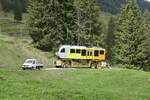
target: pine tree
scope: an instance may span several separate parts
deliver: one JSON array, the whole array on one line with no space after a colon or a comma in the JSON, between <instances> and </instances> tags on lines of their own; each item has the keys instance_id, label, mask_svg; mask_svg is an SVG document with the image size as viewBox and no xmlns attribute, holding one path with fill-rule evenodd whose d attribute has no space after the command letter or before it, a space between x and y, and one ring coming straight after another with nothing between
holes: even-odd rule
<instances>
[{"instance_id":1,"label":"pine tree","mask_svg":"<svg viewBox=\"0 0 150 100\"><path fill-rule=\"evenodd\" d=\"M103 42L100 41L104 39L105 38L100 38L103 33L102 29L102 25L98 19L99 19L99 9L97 8L95 0L81 0L83 1L77 0L42 0L44 1L39 0L35 1L33 0L29 0L29 5L28 10L29 14L28 19L28 25L30 36L32 37L33 41L33 42L38 48L46 50L51 50L56 48L60 45L68 44L69 45L75 45L80 42L80 45L87 45L89 46L91 44L100 46Z\"/></svg>"},{"instance_id":2,"label":"pine tree","mask_svg":"<svg viewBox=\"0 0 150 100\"><path fill-rule=\"evenodd\" d=\"M58 19L62 20L61 21L61 23L60 23L62 27L62 32L61 30L62 37L61 44L74 44L76 43L75 40L74 36L75 38L76 24L74 20L75 18L75 13L74 0L59 0L60 8L59 7L60 11L61 12L58 12L60 16L59 17Z\"/></svg>"},{"instance_id":3,"label":"pine tree","mask_svg":"<svg viewBox=\"0 0 150 100\"><path fill-rule=\"evenodd\" d=\"M141 44L141 40L142 36L141 31L141 18L139 9L136 4L134 0L130 0L132 1L127 1L127 3L122 7L121 12L118 17L117 26L116 26L117 28L115 34L115 41L114 52L114 56L116 63L118 63L130 65L136 66L137 62L137 58L136 58L138 46Z\"/></svg>"},{"instance_id":4,"label":"pine tree","mask_svg":"<svg viewBox=\"0 0 150 100\"><path fill-rule=\"evenodd\" d=\"M58 45L69 44L74 44L74 38L73 40L74 33L73 33L75 29L74 28L75 23L74 22L74 13L73 15L74 9L73 4L73 0L48 0L38 1L30 0L29 3L30 4L28 8L29 14L28 26L30 35L32 37L34 45L35 43L37 47L44 50L51 50L55 49L60 46Z\"/></svg>"},{"instance_id":5,"label":"pine tree","mask_svg":"<svg viewBox=\"0 0 150 100\"><path fill-rule=\"evenodd\" d=\"M14 12L13 10L14 14L14 20L18 21L19 23L22 19L22 11L21 2L18 0L15 1Z\"/></svg>"},{"instance_id":6,"label":"pine tree","mask_svg":"<svg viewBox=\"0 0 150 100\"><path fill-rule=\"evenodd\" d=\"M23 12L26 12L26 7L27 7L28 0L0 0L0 4L2 6L2 10L7 13L7 12L11 12L12 11L14 12L16 10L16 6L18 9L17 10L19 9L19 10L21 10L21 12L23 13ZM18 8L18 6L20 7ZM19 2L19 3L18 2ZM19 4L19 5L18 5ZM15 9L14 9L15 8Z\"/></svg>"},{"instance_id":7,"label":"pine tree","mask_svg":"<svg viewBox=\"0 0 150 100\"><path fill-rule=\"evenodd\" d=\"M78 44L82 45L91 46L104 46L104 28L100 20L99 21L100 16L100 12L99 8L96 4L96 1L94 0L75 0L75 4L74 2L76 9L76 20L77 26L76 37Z\"/></svg>"},{"instance_id":8,"label":"pine tree","mask_svg":"<svg viewBox=\"0 0 150 100\"><path fill-rule=\"evenodd\" d=\"M112 49L114 45L114 38L115 40L114 35L115 30L116 22L115 24L116 20L114 17L111 17L108 23L108 27L106 39L106 44L107 54L108 60L112 61L111 60L113 59L112 52L113 52Z\"/></svg>"},{"instance_id":9,"label":"pine tree","mask_svg":"<svg viewBox=\"0 0 150 100\"><path fill-rule=\"evenodd\" d=\"M0 3L2 7L2 10L7 13L8 12L10 12L10 8L12 7L10 0L0 0Z\"/></svg>"},{"instance_id":10,"label":"pine tree","mask_svg":"<svg viewBox=\"0 0 150 100\"><path fill-rule=\"evenodd\" d=\"M142 34L143 40L142 38L141 43L138 49L138 53L136 58L139 58L137 60L137 64L140 65L140 68L146 71L150 71L150 44L149 46L150 42L150 14L148 10L146 10L143 15L142 22Z\"/></svg>"}]
</instances>

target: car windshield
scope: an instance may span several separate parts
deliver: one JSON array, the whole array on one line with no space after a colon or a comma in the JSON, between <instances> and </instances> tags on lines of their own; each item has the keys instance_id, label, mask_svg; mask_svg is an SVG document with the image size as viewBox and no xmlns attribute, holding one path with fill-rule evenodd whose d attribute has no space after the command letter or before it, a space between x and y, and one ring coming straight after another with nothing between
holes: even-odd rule
<instances>
[{"instance_id":1,"label":"car windshield","mask_svg":"<svg viewBox=\"0 0 150 100\"><path fill-rule=\"evenodd\" d=\"M32 63L34 61L30 60L26 60L25 63Z\"/></svg>"}]
</instances>

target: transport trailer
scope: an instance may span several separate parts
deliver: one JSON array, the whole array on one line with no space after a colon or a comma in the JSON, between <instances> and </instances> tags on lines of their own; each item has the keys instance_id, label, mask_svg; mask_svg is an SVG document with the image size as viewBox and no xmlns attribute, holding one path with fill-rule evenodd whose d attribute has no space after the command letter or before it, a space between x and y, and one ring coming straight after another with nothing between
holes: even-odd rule
<instances>
[{"instance_id":1,"label":"transport trailer","mask_svg":"<svg viewBox=\"0 0 150 100\"><path fill-rule=\"evenodd\" d=\"M57 59L54 63L56 67L60 68L61 66L61 68L76 67L86 67L97 68L101 68L103 64L101 63L104 62L105 62L106 58L106 53L105 49L97 47L91 47L91 48L84 46L74 46L68 45L64 45L60 47L58 52L56 54Z\"/></svg>"}]
</instances>

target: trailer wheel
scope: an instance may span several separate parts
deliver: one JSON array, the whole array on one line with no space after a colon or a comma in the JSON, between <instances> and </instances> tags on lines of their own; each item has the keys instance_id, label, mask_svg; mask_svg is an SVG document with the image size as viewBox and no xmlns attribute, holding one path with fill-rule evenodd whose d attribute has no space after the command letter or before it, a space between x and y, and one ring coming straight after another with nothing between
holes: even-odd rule
<instances>
[{"instance_id":1,"label":"trailer wheel","mask_svg":"<svg viewBox=\"0 0 150 100\"><path fill-rule=\"evenodd\" d=\"M71 65L67 63L64 63L62 66L62 68L69 68Z\"/></svg>"},{"instance_id":2,"label":"trailer wheel","mask_svg":"<svg viewBox=\"0 0 150 100\"><path fill-rule=\"evenodd\" d=\"M63 63L62 68L67 68L66 64L64 64Z\"/></svg>"},{"instance_id":3,"label":"trailer wheel","mask_svg":"<svg viewBox=\"0 0 150 100\"><path fill-rule=\"evenodd\" d=\"M61 68L63 66L54 66L57 68Z\"/></svg>"},{"instance_id":4,"label":"trailer wheel","mask_svg":"<svg viewBox=\"0 0 150 100\"><path fill-rule=\"evenodd\" d=\"M95 67L95 69L99 69L100 68L96 62Z\"/></svg>"},{"instance_id":5,"label":"trailer wheel","mask_svg":"<svg viewBox=\"0 0 150 100\"><path fill-rule=\"evenodd\" d=\"M91 63L90 67L93 69L98 69L99 67L97 62L92 62L94 63Z\"/></svg>"},{"instance_id":6,"label":"trailer wheel","mask_svg":"<svg viewBox=\"0 0 150 100\"><path fill-rule=\"evenodd\" d=\"M95 64L93 62L90 66L90 68L95 69Z\"/></svg>"}]
</instances>

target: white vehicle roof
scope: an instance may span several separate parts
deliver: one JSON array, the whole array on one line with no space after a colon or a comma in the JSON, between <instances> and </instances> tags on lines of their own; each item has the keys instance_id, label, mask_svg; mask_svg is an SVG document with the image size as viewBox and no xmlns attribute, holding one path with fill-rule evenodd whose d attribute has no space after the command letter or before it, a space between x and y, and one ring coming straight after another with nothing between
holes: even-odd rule
<instances>
[{"instance_id":1,"label":"white vehicle roof","mask_svg":"<svg viewBox=\"0 0 150 100\"><path fill-rule=\"evenodd\" d=\"M86 46L78 46L66 45L62 45L61 48L86 48Z\"/></svg>"},{"instance_id":2,"label":"white vehicle roof","mask_svg":"<svg viewBox=\"0 0 150 100\"><path fill-rule=\"evenodd\" d=\"M86 49L87 47L85 46L81 46L69 45L63 45L59 48L71 48L82 49ZM90 48L100 49L104 49L105 48L97 47L89 47Z\"/></svg>"},{"instance_id":3,"label":"white vehicle roof","mask_svg":"<svg viewBox=\"0 0 150 100\"><path fill-rule=\"evenodd\" d=\"M30 60L34 61L32 60L37 60L35 59L26 59L26 61Z\"/></svg>"}]
</instances>

